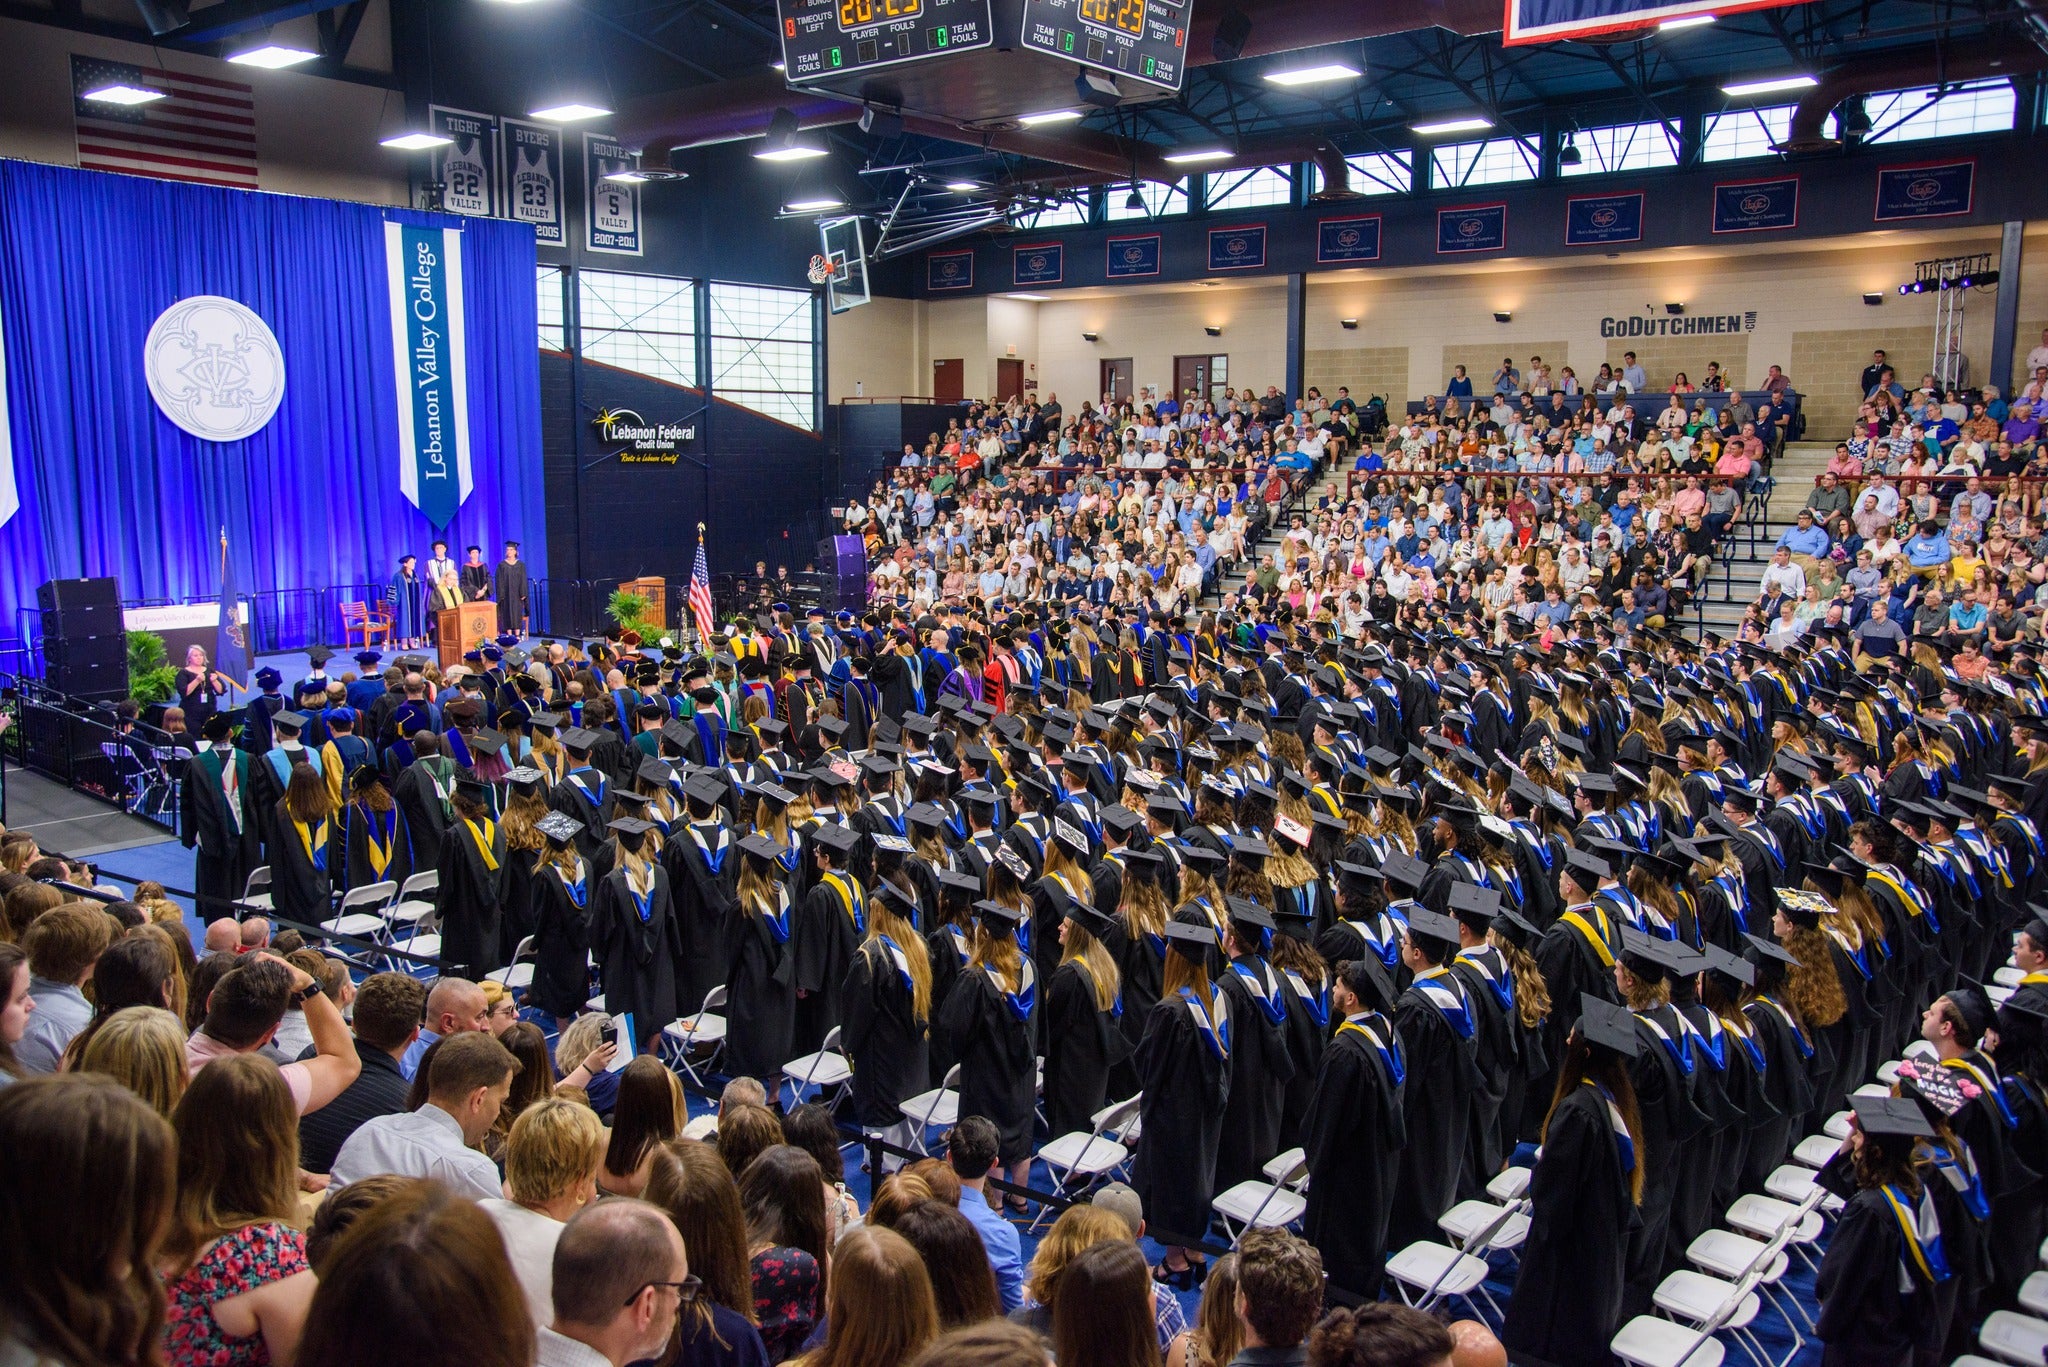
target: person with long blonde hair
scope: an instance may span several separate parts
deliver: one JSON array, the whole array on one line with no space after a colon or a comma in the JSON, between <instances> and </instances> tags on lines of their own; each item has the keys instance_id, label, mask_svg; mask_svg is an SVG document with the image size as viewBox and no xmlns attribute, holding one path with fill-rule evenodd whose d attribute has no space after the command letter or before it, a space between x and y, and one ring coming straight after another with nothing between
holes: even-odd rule
<instances>
[{"instance_id":1,"label":"person with long blonde hair","mask_svg":"<svg viewBox=\"0 0 2048 1367\"><path fill-rule=\"evenodd\" d=\"M1195 1324L1175 1338L1167 1353L1164 1367L1228 1367L1244 1344L1244 1322L1237 1310L1238 1283L1236 1254L1227 1254L1214 1261L1204 1282Z\"/></svg>"},{"instance_id":2,"label":"person with long blonde hair","mask_svg":"<svg viewBox=\"0 0 2048 1367\"><path fill-rule=\"evenodd\" d=\"M939 1318L931 1278L919 1253L906 1239L891 1230L865 1227L850 1232L833 1247L824 1344L797 1360L802 1367L900 1367L939 1335Z\"/></svg>"},{"instance_id":3,"label":"person with long blonde hair","mask_svg":"<svg viewBox=\"0 0 2048 1367\"><path fill-rule=\"evenodd\" d=\"M842 1045L853 1065L852 1094L855 1120L866 1129L903 1148L920 1139L917 1123L902 1116L903 1103L928 1088L928 1046L933 982L927 945L914 929L915 901L894 883L884 882L869 900L866 937L854 958L842 995Z\"/></svg>"},{"instance_id":4,"label":"person with long blonde hair","mask_svg":"<svg viewBox=\"0 0 2048 1367\"><path fill-rule=\"evenodd\" d=\"M1062 956L1048 983L1045 1004L1046 1039L1043 1094L1050 1133L1056 1136L1090 1129L1092 1116L1109 1100L1108 1089L1113 1070L1131 1055L1131 1046L1118 1024L1126 1009L1121 996L1121 973L1104 941L1119 934L1118 921L1069 896L1056 932Z\"/></svg>"},{"instance_id":5,"label":"person with long blonde hair","mask_svg":"<svg viewBox=\"0 0 2048 1367\"><path fill-rule=\"evenodd\" d=\"M1068 1264L1084 1250L1099 1243L1130 1239L1130 1231L1122 1217L1104 1207L1088 1204L1069 1206L1042 1236L1025 1275L1026 1304L1015 1320L1045 1335L1050 1332L1060 1279Z\"/></svg>"},{"instance_id":6,"label":"person with long blonde hair","mask_svg":"<svg viewBox=\"0 0 2048 1367\"><path fill-rule=\"evenodd\" d=\"M1848 1092L1867 1076L1871 1062L1856 1037L1870 1034L1868 1011L1852 1012L1849 991L1852 978L1860 999L1862 984L1842 946L1822 929L1841 918L1826 889L1839 889L1849 881L1836 871L1808 865L1802 889L1779 891L1772 925L1777 942L1799 962L1790 969L1786 996L1817 1044L1815 1110L1829 1114L1845 1105ZM1850 1074L1852 1063L1861 1069Z\"/></svg>"},{"instance_id":7,"label":"person with long blonde hair","mask_svg":"<svg viewBox=\"0 0 2048 1367\"><path fill-rule=\"evenodd\" d=\"M73 1071L103 1074L121 1082L167 1120L172 1116L186 1089L190 1075L186 1055L187 1033L179 1016L161 1007L128 1006L100 1020L76 1056Z\"/></svg>"},{"instance_id":8,"label":"person with long blonde hair","mask_svg":"<svg viewBox=\"0 0 2048 1367\"><path fill-rule=\"evenodd\" d=\"M976 925L971 956L944 1001L939 1027L954 1047L961 1070L959 1114L985 1116L998 1134L998 1158L1014 1184L1024 1186L1029 1178L1036 1099L1036 1046L1040 995L1035 965L1018 944L1017 931L1029 914L1024 908L991 898L973 904ZM1013 1210L1027 1208L1021 1196L1008 1198Z\"/></svg>"},{"instance_id":9,"label":"person with long blonde hair","mask_svg":"<svg viewBox=\"0 0 2048 1367\"><path fill-rule=\"evenodd\" d=\"M1223 1117L1230 1084L1228 1005L1210 980L1207 963L1216 946L1214 927L1198 910L1184 905L1165 929L1169 950L1163 976L1161 998L1150 1013L1137 1056L1143 1125L1131 1181L1166 1253L1155 1277L1189 1289L1199 1280L1200 1249L1208 1224Z\"/></svg>"},{"instance_id":10,"label":"person with long blonde hair","mask_svg":"<svg viewBox=\"0 0 2048 1367\"><path fill-rule=\"evenodd\" d=\"M335 875L343 865L339 843L330 839L336 805L325 779L307 764L293 767L283 797L276 806L271 857L273 902L279 916L313 926L329 920Z\"/></svg>"}]
</instances>

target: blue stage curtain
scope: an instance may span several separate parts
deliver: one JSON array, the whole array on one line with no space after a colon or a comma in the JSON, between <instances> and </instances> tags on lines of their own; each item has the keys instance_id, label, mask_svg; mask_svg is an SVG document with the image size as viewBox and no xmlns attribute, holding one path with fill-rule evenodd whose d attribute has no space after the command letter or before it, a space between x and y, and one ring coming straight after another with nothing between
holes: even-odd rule
<instances>
[{"instance_id":1,"label":"blue stage curtain","mask_svg":"<svg viewBox=\"0 0 2048 1367\"><path fill-rule=\"evenodd\" d=\"M0 531L0 637L23 635L19 609L34 607L36 585L48 578L117 576L124 598L207 600L219 592L218 529L226 525L242 592L387 583L405 552L426 558L437 532L402 495L383 224L388 220L462 228L473 490L444 536L457 548L476 541L493 564L502 538L521 539L534 578L546 576L534 244L530 227L357 204L232 190L0 160L0 303L20 511ZM261 432L237 443L213 443L188 435L157 411L141 366L146 335L158 315L180 297L221 294L252 308L275 332L286 359L286 389L276 414ZM303 639L339 639L339 621L305 623Z\"/></svg>"}]
</instances>

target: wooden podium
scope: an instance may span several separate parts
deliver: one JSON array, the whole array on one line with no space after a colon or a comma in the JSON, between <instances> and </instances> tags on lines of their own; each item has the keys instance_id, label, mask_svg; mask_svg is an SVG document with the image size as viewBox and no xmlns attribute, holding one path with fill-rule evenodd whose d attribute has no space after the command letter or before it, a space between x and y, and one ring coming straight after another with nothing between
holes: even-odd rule
<instances>
[{"instance_id":1,"label":"wooden podium","mask_svg":"<svg viewBox=\"0 0 2048 1367\"><path fill-rule=\"evenodd\" d=\"M459 607L437 611L438 664L444 671L461 661L466 650L474 647L478 641L493 638L497 633L497 605L490 601L463 602Z\"/></svg>"},{"instance_id":2,"label":"wooden podium","mask_svg":"<svg viewBox=\"0 0 2048 1367\"><path fill-rule=\"evenodd\" d=\"M659 623L665 630L670 623L666 608L666 579L658 576L649 576L621 583L619 587L623 591L644 597L648 602L647 620Z\"/></svg>"}]
</instances>

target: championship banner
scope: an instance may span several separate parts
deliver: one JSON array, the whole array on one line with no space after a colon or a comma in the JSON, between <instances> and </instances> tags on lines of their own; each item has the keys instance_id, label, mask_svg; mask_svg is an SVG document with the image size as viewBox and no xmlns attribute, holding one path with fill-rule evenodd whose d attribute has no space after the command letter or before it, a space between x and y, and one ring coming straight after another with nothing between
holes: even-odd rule
<instances>
[{"instance_id":1,"label":"championship banner","mask_svg":"<svg viewBox=\"0 0 2048 1367\"><path fill-rule=\"evenodd\" d=\"M1719 183L1715 185L1711 231L1716 234L1794 229L1798 223L1799 177L1795 175L1764 180Z\"/></svg>"},{"instance_id":2,"label":"championship banner","mask_svg":"<svg viewBox=\"0 0 2048 1367\"><path fill-rule=\"evenodd\" d=\"M1013 247L1013 284L1018 286L1060 284L1063 279L1063 243L1041 243Z\"/></svg>"},{"instance_id":3,"label":"championship banner","mask_svg":"<svg viewBox=\"0 0 2048 1367\"><path fill-rule=\"evenodd\" d=\"M1225 229L1210 229L1208 237L1208 270L1214 271L1263 268L1266 262L1267 229L1264 224Z\"/></svg>"},{"instance_id":4,"label":"championship banner","mask_svg":"<svg viewBox=\"0 0 2048 1367\"><path fill-rule=\"evenodd\" d=\"M1964 215L1973 208L1975 159L1966 160L1883 168L1879 169L1874 217L1879 222Z\"/></svg>"},{"instance_id":5,"label":"championship banner","mask_svg":"<svg viewBox=\"0 0 2048 1367\"><path fill-rule=\"evenodd\" d=\"M1725 16L1740 11L1789 6L1801 0L1507 0L1503 40L1507 44L1525 44L1575 39L1636 29L1700 15Z\"/></svg>"},{"instance_id":6,"label":"championship banner","mask_svg":"<svg viewBox=\"0 0 2048 1367\"><path fill-rule=\"evenodd\" d=\"M559 246L565 243L563 184L563 134L559 128L520 120L503 120L503 144L505 159L506 218L533 226L537 243Z\"/></svg>"},{"instance_id":7,"label":"championship banner","mask_svg":"<svg viewBox=\"0 0 2048 1367\"><path fill-rule=\"evenodd\" d=\"M497 119L492 115L431 105L428 111L428 129L452 139L451 144L435 150L433 160L434 178L442 184L442 206L447 212L469 216L486 217L498 216L499 148Z\"/></svg>"},{"instance_id":8,"label":"championship banner","mask_svg":"<svg viewBox=\"0 0 2048 1367\"><path fill-rule=\"evenodd\" d=\"M1323 219L1319 221L1317 264L1329 264L1379 260L1382 220L1380 215Z\"/></svg>"},{"instance_id":9,"label":"championship banner","mask_svg":"<svg viewBox=\"0 0 2048 1367\"><path fill-rule=\"evenodd\" d=\"M1502 250L1506 244L1505 237L1507 206L1501 203L1438 210L1437 254L1453 254Z\"/></svg>"},{"instance_id":10,"label":"championship banner","mask_svg":"<svg viewBox=\"0 0 2048 1367\"><path fill-rule=\"evenodd\" d=\"M387 221L385 225L402 491L435 528L446 528L473 488L469 436L460 230L424 228Z\"/></svg>"},{"instance_id":11,"label":"championship banner","mask_svg":"<svg viewBox=\"0 0 2048 1367\"><path fill-rule=\"evenodd\" d=\"M972 289L974 281L974 253L970 250L927 255L927 289L931 291Z\"/></svg>"},{"instance_id":12,"label":"championship banner","mask_svg":"<svg viewBox=\"0 0 2048 1367\"><path fill-rule=\"evenodd\" d=\"M584 133L586 188L586 245L589 250L611 254L639 256L643 253L641 211L639 186L605 177L638 167L638 156L608 134Z\"/></svg>"},{"instance_id":13,"label":"championship banner","mask_svg":"<svg viewBox=\"0 0 2048 1367\"><path fill-rule=\"evenodd\" d=\"M1566 246L1588 246L1641 241L1642 237L1646 197L1643 191L1617 194L1572 197L1567 202L1565 241Z\"/></svg>"},{"instance_id":14,"label":"championship banner","mask_svg":"<svg viewBox=\"0 0 2048 1367\"><path fill-rule=\"evenodd\" d=\"M1161 272L1162 249L1162 237L1159 233L1141 236L1111 237L1107 241L1105 274L1110 279L1157 275Z\"/></svg>"}]
</instances>

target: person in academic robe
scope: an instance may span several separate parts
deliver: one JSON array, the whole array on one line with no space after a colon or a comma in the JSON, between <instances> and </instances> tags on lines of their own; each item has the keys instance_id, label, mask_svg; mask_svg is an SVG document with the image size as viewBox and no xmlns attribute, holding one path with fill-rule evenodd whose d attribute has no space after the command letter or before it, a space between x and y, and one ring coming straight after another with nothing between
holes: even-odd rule
<instances>
[{"instance_id":1,"label":"person in academic robe","mask_svg":"<svg viewBox=\"0 0 2048 1367\"><path fill-rule=\"evenodd\" d=\"M1222 1122L1229 1095L1231 1023L1227 998L1210 984L1206 965L1216 944L1214 927L1200 911L1184 905L1164 929L1169 951L1159 1000L1152 1010L1137 1054L1142 1126L1131 1179L1157 1239L1167 1250L1153 1277L1178 1289L1191 1289L1207 1272L1197 1246L1207 1238Z\"/></svg>"},{"instance_id":2,"label":"person in academic robe","mask_svg":"<svg viewBox=\"0 0 2048 1367\"><path fill-rule=\"evenodd\" d=\"M271 856L273 906L279 919L317 926L330 918L333 889L333 872L339 863L340 841L329 839L333 833L335 806L323 778L307 765L292 766L284 795L275 808L274 825L277 834Z\"/></svg>"},{"instance_id":3,"label":"person in academic robe","mask_svg":"<svg viewBox=\"0 0 2048 1367\"><path fill-rule=\"evenodd\" d=\"M398 569L387 589L387 596L392 610L392 641L399 649L411 649L420 645L427 637L427 618L430 593L429 584L418 571L418 558L410 553L400 556Z\"/></svg>"},{"instance_id":4,"label":"person in academic robe","mask_svg":"<svg viewBox=\"0 0 2048 1367\"><path fill-rule=\"evenodd\" d=\"M1132 1048L1119 1023L1125 1011L1119 970L1106 943L1122 934L1115 918L1061 892L1063 918L1055 931L1062 955L1048 982L1043 1015L1046 1029L1043 1093L1050 1136L1090 1131L1093 1117L1110 1101L1109 1086L1112 1070L1131 1056Z\"/></svg>"},{"instance_id":5,"label":"person in academic robe","mask_svg":"<svg viewBox=\"0 0 2048 1367\"><path fill-rule=\"evenodd\" d=\"M1542 1042L1548 1058L1561 1059L1565 1040L1576 1021L1578 1002L1587 994L1615 1003L1621 998L1612 973L1619 936L1611 917L1593 897L1601 880L1609 876L1609 864L1600 856L1571 848L1559 862L1557 883L1562 911L1534 947L1533 956L1549 989L1552 1011Z\"/></svg>"},{"instance_id":6,"label":"person in academic robe","mask_svg":"<svg viewBox=\"0 0 2048 1367\"><path fill-rule=\"evenodd\" d=\"M1411 907L1402 945L1402 962L1414 976L1396 1003L1395 1021L1407 1061L1409 1079L1403 1093L1404 1127L1407 1139L1389 1227L1390 1245L1397 1247L1441 1237L1437 1221L1455 1202L1465 1159L1474 1095L1481 1082L1476 1061L1476 1025L1472 1006L1462 981L1448 970L1458 948L1457 922L1417 904Z\"/></svg>"},{"instance_id":7,"label":"person in academic robe","mask_svg":"<svg viewBox=\"0 0 2048 1367\"><path fill-rule=\"evenodd\" d=\"M1739 1007L1743 991L1756 980L1752 963L1710 943L1699 950L1704 962L1694 980L1695 1000L1677 1009L1696 1030L1696 1052L1704 1065L1715 1066L1720 1121L1703 1142L1704 1152L1698 1170L1680 1187L1679 1220L1674 1221L1674 1244L1681 1224L1689 1231L1686 1246L1739 1196L1751 1134L1760 1126L1778 1118L1764 1092L1766 1057L1754 1025Z\"/></svg>"},{"instance_id":8,"label":"person in academic robe","mask_svg":"<svg viewBox=\"0 0 2048 1367\"><path fill-rule=\"evenodd\" d=\"M259 753L251 766L253 785L254 811L266 862L275 862L282 831L277 814L295 768L308 767L323 778L319 753L300 740L308 720L302 713L281 710L272 717L270 723L275 739L270 748ZM329 806L335 805L330 791Z\"/></svg>"},{"instance_id":9,"label":"person in academic robe","mask_svg":"<svg viewBox=\"0 0 2048 1367\"><path fill-rule=\"evenodd\" d=\"M726 1040L721 1066L729 1076L759 1079L772 1096L779 1090L782 1067L792 1055L797 1005L796 977L792 941L796 926L793 891L781 872L781 861L788 849L764 834L752 834L738 843L741 862L737 878L734 920L728 942Z\"/></svg>"},{"instance_id":10,"label":"person in academic robe","mask_svg":"<svg viewBox=\"0 0 2048 1367\"><path fill-rule=\"evenodd\" d=\"M914 930L916 904L895 884L882 883L869 902L867 934L850 967L842 993L842 1047L852 1065L852 1100L854 1119L865 1131L906 1149L922 1137L917 1122L903 1114L904 1103L928 1089L927 1051L931 1000L930 964L925 944Z\"/></svg>"},{"instance_id":11,"label":"person in academic robe","mask_svg":"<svg viewBox=\"0 0 2048 1367\"><path fill-rule=\"evenodd\" d=\"M1817 1182L1847 1201L1835 1223L1814 1284L1820 1311L1814 1329L1823 1346L1822 1367L1908 1367L1941 1351L1942 1317L1935 1312L1936 1288L1953 1275L1941 1246L1941 1222L1914 1160L1917 1142L1935 1133L1915 1101L1891 1097L1855 1097L1849 1137L1840 1152L1816 1175Z\"/></svg>"},{"instance_id":12,"label":"person in academic robe","mask_svg":"<svg viewBox=\"0 0 2048 1367\"><path fill-rule=\"evenodd\" d=\"M637 818L616 818L611 824L615 849L612 867L600 878L592 895L590 948L598 962L607 1012L614 1016L631 1014L638 1051L647 1053L664 1027L676 1019L675 967L681 948L667 876L654 856L647 839L653 825Z\"/></svg>"},{"instance_id":13,"label":"person in academic robe","mask_svg":"<svg viewBox=\"0 0 2048 1367\"><path fill-rule=\"evenodd\" d=\"M503 914L501 937L508 963L515 962L521 944L537 931L536 885L545 857L546 841L537 824L552 811L545 803L545 776L541 770L521 763L506 774L504 808L500 823L507 850L502 898Z\"/></svg>"},{"instance_id":14,"label":"person in academic robe","mask_svg":"<svg viewBox=\"0 0 2048 1367\"><path fill-rule=\"evenodd\" d=\"M194 873L198 915L203 922L234 914L228 904L242 896L249 872L261 861L260 842L252 809L251 756L231 743L231 724L223 714L209 716L201 732L205 747L188 762L181 790L180 843L194 851Z\"/></svg>"},{"instance_id":15,"label":"person in academic robe","mask_svg":"<svg viewBox=\"0 0 2048 1367\"><path fill-rule=\"evenodd\" d=\"M605 840L604 834L616 813L612 780L592 764L593 751L602 738L600 732L575 726L562 734L561 743L567 755L567 771L561 783L553 785L548 794L549 806L581 823L582 831L578 838L580 850L585 859L594 859Z\"/></svg>"},{"instance_id":16,"label":"person in academic robe","mask_svg":"<svg viewBox=\"0 0 2048 1367\"><path fill-rule=\"evenodd\" d=\"M1625 927L1614 977L1635 1020L1642 1046L1629 1068L1639 1108L1645 1177L1639 1200L1641 1221L1630 1233L1624 1312L1630 1315L1650 1313L1652 1293L1669 1268L1670 1229L1679 1186L1699 1174L1706 1157L1699 1142L1708 1132L1711 1117L1698 1104L1695 1081L1699 1066L1690 1029L1671 1003L1671 980L1699 959L1688 945Z\"/></svg>"},{"instance_id":17,"label":"person in academic robe","mask_svg":"<svg viewBox=\"0 0 2048 1367\"><path fill-rule=\"evenodd\" d=\"M1754 981L1741 1006L1763 1059L1763 1098L1775 1118L1751 1127L1740 1186L1743 1191L1762 1191L1769 1174L1786 1160L1803 1117L1813 1109L1817 1083L1814 1067L1815 1048L1809 1032L1791 1004L1786 984L1797 959L1774 941L1748 934L1743 958L1752 965Z\"/></svg>"},{"instance_id":18,"label":"person in academic robe","mask_svg":"<svg viewBox=\"0 0 2048 1367\"><path fill-rule=\"evenodd\" d=\"M439 735L423 730L412 738L417 757L393 778L392 793L411 841L415 869L439 868L441 848L453 816L451 803L456 777L456 765L442 751Z\"/></svg>"},{"instance_id":19,"label":"person in academic robe","mask_svg":"<svg viewBox=\"0 0 2048 1367\"><path fill-rule=\"evenodd\" d=\"M590 868L575 845L579 830L574 818L549 810L534 826L547 842L534 876L531 896L534 922L534 973L524 1004L553 1016L561 1028L583 1010L590 995L588 961L590 942Z\"/></svg>"},{"instance_id":20,"label":"person in academic robe","mask_svg":"<svg viewBox=\"0 0 2048 1367\"><path fill-rule=\"evenodd\" d=\"M1462 1195L1474 1196L1500 1171L1513 1144L1502 1134L1501 1117L1509 1083L1519 1066L1515 987L1512 970L1488 935L1504 908L1498 891L1460 883L1449 889L1450 911L1459 928L1459 948L1450 968L1463 985L1475 1027L1474 1044L1478 1081L1473 1094Z\"/></svg>"},{"instance_id":21,"label":"person in academic robe","mask_svg":"<svg viewBox=\"0 0 2048 1367\"><path fill-rule=\"evenodd\" d=\"M1229 1097L1220 1134L1215 1182L1218 1191L1261 1176L1262 1168L1280 1152L1280 1130L1287 1084L1293 1077L1294 1063L1287 1044L1289 995L1264 951L1277 926L1268 908L1243 897L1225 897L1227 925L1224 947L1226 962L1218 987L1227 1000L1231 1032Z\"/></svg>"},{"instance_id":22,"label":"person in academic robe","mask_svg":"<svg viewBox=\"0 0 2048 1367\"><path fill-rule=\"evenodd\" d=\"M1406 1139L1402 1092L1407 1066L1399 1037L1389 1016L1395 995L1392 982L1378 959L1368 956L1347 961L1331 990L1331 1004L1341 1021L1320 1059L1302 1128L1302 1147L1309 1174L1302 1234L1321 1252L1332 1301L1368 1303L1378 1299L1384 1279L1388 1222Z\"/></svg>"},{"instance_id":23,"label":"person in academic robe","mask_svg":"<svg viewBox=\"0 0 2048 1367\"><path fill-rule=\"evenodd\" d=\"M1025 1185L1029 1175L1036 1093L1035 1041L1040 1009L1038 979L1031 958L1018 944L1017 933L1029 914L1020 895L1005 901L986 899L973 904L976 927L972 955L948 994L939 1024L952 1043L961 1072L959 1114L984 1116L998 1132L998 1159L1014 1184ZM1006 1197L1012 1211L1028 1209L1023 1197Z\"/></svg>"},{"instance_id":24,"label":"person in academic robe","mask_svg":"<svg viewBox=\"0 0 2048 1367\"><path fill-rule=\"evenodd\" d=\"M458 777L452 803L455 818L442 844L437 899L442 939L442 959L448 973L476 980L504 965L512 948L502 943L501 924L506 851L503 833L490 816L488 785L473 777Z\"/></svg>"},{"instance_id":25,"label":"person in academic robe","mask_svg":"<svg viewBox=\"0 0 2048 1367\"><path fill-rule=\"evenodd\" d=\"M1520 1266L1499 1337L1509 1353L1565 1367L1608 1367L1614 1359L1609 1345L1621 1326L1627 1251L1644 1185L1643 1131L1628 1065L1642 1048L1635 1022L1627 1010L1605 998L1584 994L1575 1007L1552 1105L1541 1131L1541 1146L1529 1182L1530 1231L1519 1253Z\"/></svg>"},{"instance_id":26,"label":"person in academic robe","mask_svg":"<svg viewBox=\"0 0 2048 1367\"><path fill-rule=\"evenodd\" d=\"M466 548L465 562L458 572L458 579L463 600L467 602L489 601L492 591L492 577L490 568L485 564L480 546L472 545Z\"/></svg>"},{"instance_id":27,"label":"person in academic robe","mask_svg":"<svg viewBox=\"0 0 2048 1367\"><path fill-rule=\"evenodd\" d=\"M716 774L699 772L684 782L688 821L680 823L662 849L662 862L670 877L681 953L676 968L679 1013L698 1012L707 994L722 983L730 960L729 936L736 911L735 889L739 862L734 855L734 837L721 813L720 802L726 795L726 785Z\"/></svg>"},{"instance_id":28,"label":"person in academic robe","mask_svg":"<svg viewBox=\"0 0 2048 1367\"><path fill-rule=\"evenodd\" d=\"M1315 919L1297 903L1277 907L1273 915L1277 928L1270 945L1269 962L1280 978L1286 1001L1285 1041L1293 1073L1285 1088L1279 1143L1281 1152L1302 1145L1302 1123L1312 1101L1317 1073L1331 1032L1331 971L1328 963L1314 947ZM1312 885L1326 892L1321 901L1327 902L1326 885L1320 878Z\"/></svg>"},{"instance_id":29,"label":"person in academic robe","mask_svg":"<svg viewBox=\"0 0 2048 1367\"><path fill-rule=\"evenodd\" d=\"M850 871L850 862L861 835L846 827L823 822L813 830L810 849L816 879L799 903L792 943L798 995L795 1044L799 1052L816 1052L832 1029L842 1024L841 993L854 957L867 934L868 909L866 892Z\"/></svg>"},{"instance_id":30,"label":"person in academic robe","mask_svg":"<svg viewBox=\"0 0 2048 1367\"><path fill-rule=\"evenodd\" d=\"M525 636L529 615L527 566L520 557L521 545L516 541L505 541L503 551L503 557L495 569L495 593L498 609L499 631Z\"/></svg>"},{"instance_id":31,"label":"person in academic robe","mask_svg":"<svg viewBox=\"0 0 2048 1367\"><path fill-rule=\"evenodd\" d=\"M373 767L361 767L351 773L349 801L341 816L345 834L345 855L340 886L348 890L388 881L400 885L415 871L412 846L403 816L379 771Z\"/></svg>"}]
</instances>

